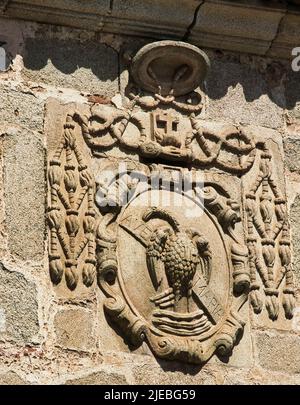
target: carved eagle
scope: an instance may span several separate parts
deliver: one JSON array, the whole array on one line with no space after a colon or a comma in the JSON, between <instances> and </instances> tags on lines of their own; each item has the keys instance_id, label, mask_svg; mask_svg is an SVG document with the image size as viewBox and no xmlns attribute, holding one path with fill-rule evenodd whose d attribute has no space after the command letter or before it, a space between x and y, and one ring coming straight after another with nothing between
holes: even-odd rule
<instances>
[{"instance_id":1,"label":"carved eagle","mask_svg":"<svg viewBox=\"0 0 300 405\"><path fill-rule=\"evenodd\" d=\"M150 208L143 214L143 220L146 221L157 218L166 221L168 225L163 225L157 228L151 236L146 255L147 259L147 263L151 278L155 288L159 289L166 275L169 286L172 290L174 295L174 312L189 312L189 302L191 298L193 278L198 270L207 283L210 277L211 265L211 253L208 242L195 228L189 228L185 229L181 227L175 217L171 215L168 211L158 208Z\"/></svg>"}]
</instances>

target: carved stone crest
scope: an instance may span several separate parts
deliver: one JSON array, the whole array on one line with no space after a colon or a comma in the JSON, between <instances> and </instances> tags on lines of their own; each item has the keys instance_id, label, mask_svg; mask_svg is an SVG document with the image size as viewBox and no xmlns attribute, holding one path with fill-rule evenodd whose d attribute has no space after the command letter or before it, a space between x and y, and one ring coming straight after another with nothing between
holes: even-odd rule
<instances>
[{"instance_id":1,"label":"carved stone crest","mask_svg":"<svg viewBox=\"0 0 300 405\"><path fill-rule=\"evenodd\" d=\"M51 278L54 284L64 283L72 291L81 283L90 288L97 281L106 298L103 303L106 313L126 338L136 347L145 341L157 357L196 363L205 362L216 352L222 356L229 355L242 336L245 323L240 311L250 295L250 301L256 314L266 310L270 319L276 320L282 308L287 319L293 317L294 295L290 257L289 226L287 219L285 196L280 188L267 142L256 137L246 127L229 125L215 126L200 119L202 95L196 88L204 78L210 64L206 55L196 47L183 43L163 41L145 47L133 58L127 104L122 108L94 105L87 114L77 109L67 114L63 139L49 162L49 257ZM249 172L251 180L243 183L243 179Z\"/></svg>"},{"instance_id":2,"label":"carved stone crest","mask_svg":"<svg viewBox=\"0 0 300 405\"><path fill-rule=\"evenodd\" d=\"M129 203L124 208L116 207L115 213L116 217L114 227L110 226L112 213L105 214L98 235L99 284L108 297L104 305L110 315L119 325L127 337L134 343L146 340L154 352L160 357L200 363L208 359L215 350L224 355L229 354L245 324L238 314L239 309L246 300L250 280L246 263L247 249L232 238L226 238L222 229L222 224L228 231L238 219L238 214L227 205L226 199L219 195L214 187L197 188L197 184L192 185L190 192L177 194L176 188L180 189L180 185L173 180L174 191L167 190L161 185L154 189L149 184L150 173L139 182ZM214 204L219 205L228 219L226 223L214 213ZM155 207L149 207L144 203L151 199L161 203ZM167 200L173 201L167 209L159 207ZM180 182L184 180L184 170L178 177ZM170 173L174 178L177 171L170 168ZM166 168L160 168L162 176ZM178 205L176 198L183 201ZM234 297L234 289L239 296Z\"/></svg>"}]
</instances>

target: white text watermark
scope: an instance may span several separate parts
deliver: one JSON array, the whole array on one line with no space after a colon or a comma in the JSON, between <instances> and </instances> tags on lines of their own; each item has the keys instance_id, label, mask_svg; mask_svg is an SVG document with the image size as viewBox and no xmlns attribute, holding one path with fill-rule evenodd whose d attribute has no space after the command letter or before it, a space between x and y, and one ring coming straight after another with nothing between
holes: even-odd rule
<instances>
[{"instance_id":1,"label":"white text watermark","mask_svg":"<svg viewBox=\"0 0 300 405\"><path fill-rule=\"evenodd\" d=\"M151 206L170 207L180 207L188 217L199 216L199 208L203 206L203 190L204 184L202 172L188 172L172 170L153 170L150 174L146 174L140 171L134 170L129 170L125 162L119 164L117 169L111 170L101 170L96 177L97 188L96 197L96 202L99 207L108 207L125 206L130 202L136 207L147 207Z\"/></svg>"},{"instance_id":2,"label":"white text watermark","mask_svg":"<svg viewBox=\"0 0 300 405\"><path fill-rule=\"evenodd\" d=\"M5 71L6 69L6 52L4 48L0 46L0 71Z\"/></svg>"},{"instance_id":3,"label":"white text watermark","mask_svg":"<svg viewBox=\"0 0 300 405\"><path fill-rule=\"evenodd\" d=\"M295 72L299 72L300 70L300 47L294 47L292 51L292 56L294 57L292 61L292 70Z\"/></svg>"}]
</instances>

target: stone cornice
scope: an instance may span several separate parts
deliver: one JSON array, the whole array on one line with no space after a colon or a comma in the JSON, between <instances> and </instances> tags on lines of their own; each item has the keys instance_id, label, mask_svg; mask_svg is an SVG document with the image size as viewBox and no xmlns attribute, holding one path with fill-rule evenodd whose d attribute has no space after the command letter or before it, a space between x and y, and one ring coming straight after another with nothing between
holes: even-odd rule
<instances>
[{"instance_id":1,"label":"stone cornice","mask_svg":"<svg viewBox=\"0 0 300 405\"><path fill-rule=\"evenodd\" d=\"M0 0L0 15L5 17L21 19L67 26L91 30L97 32L105 32L143 37L154 39L175 39L184 40L199 46L283 58L290 58L292 48L300 45L300 7L296 5L296 0L283 3L277 1L241 0L237 1L229 0L100 0L87 0L83 1L75 0Z\"/></svg>"}]
</instances>

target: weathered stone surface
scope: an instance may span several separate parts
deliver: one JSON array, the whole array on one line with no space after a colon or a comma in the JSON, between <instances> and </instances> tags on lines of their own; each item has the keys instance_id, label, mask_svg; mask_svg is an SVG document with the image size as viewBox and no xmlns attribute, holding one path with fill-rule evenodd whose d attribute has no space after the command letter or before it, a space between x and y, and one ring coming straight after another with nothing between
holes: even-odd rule
<instances>
[{"instance_id":1,"label":"weathered stone surface","mask_svg":"<svg viewBox=\"0 0 300 405\"><path fill-rule=\"evenodd\" d=\"M142 343L139 339L152 322L158 330L149 345L158 352L158 356L176 359L183 358L192 362L202 362L212 355L208 345L203 352L200 341L195 339L189 344L189 336L199 336L213 327L209 317L201 308L205 308L215 323L219 323L226 312L226 332L219 340L225 358L236 342L237 335L243 328L244 323L240 318L231 320L230 302L233 298L228 278L229 272L225 242L208 214L204 213L197 203L197 195L193 188L189 200L186 194L182 199L170 190L161 188L147 191L147 195L137 195L120 213L114 228L106 231L106 227L111 224L111 205L107 207L102 216L98 220L98 215L111 197L113 204L123 204L123 190L127 193L126 178L130 183L129 172L125 164L125 174L111 182L110 175L122 168L106 155L99 159L97 152L90 159L81 145L83 137L93 151L96 141L98 150L104 141L106 151L111 146L118 147L118 141L112 137L105 125L101 137L90 137L88 131L111 116L113 121L128 116L111 106L96 106L86 116L77 108L75 113L70 109L65 126L62 121L55 133L64 134L65 144L60 143L49 157L48 176L49 181L50 271L52 281L58 285L66 283L67 288L75 293L82 284L89 288L95 283L95 263L99 262L98 281L103 291L110 299L104 301L104 308L112 324L124 331L123 339L135 349ZM163 134L157 123L173 122L173 115L162 112L151 114L141 111L136 121L129 122L123 135L123 147L125 151L131 136L136 136L135 144L130 149L143 156L143 148L137 149L140 141L142 146L154 138L158 148L165 148L167 155L169 143L164 143L165 136L181 158L187 160L187 151L178 149L177 126ZM194 125L203 125L205 132L222 137L226 130L222 125L190 122L187 117L178 115L176 122L185 137ZM232 199L240 200L240 182L221 175L215 178L207 173L213 184L222 185L230 193ZM245 247L238 247L231 262L240 261L239 278L247 283L248 277L243 258ZM228 202L217 193L217 188L211 188L212 197L207 202L209 210L211 199L230 215L235 215ZM145 187L150 179L151 171L147 165L127 161L137 167L142 174L140 187ZM117 269L126 290L126 294L118 287L110 288L117 280L106 283L105 272L110 271L114 277ZM186 169L179 173L176 167L167 171L162 166L160 176L188 175ZM164 331L169 331L170 355L163 352ZM145 202L144 198L159 202L160 206L152 210ZM63 201L69 201L76 209L76 217ZM93 179L101 186L94 197ZM241 170L239 159L234 159L236 172ZM160 271L161 284L158 288L155 274ZM197 286L189 294L194 276ZM129 308L138 307L139 317ZM224 263L226 270L221 273L217 271ZM217 345L212 338L207 340L209 345ZM240 303L246 302L246 295L242 295ZM220 305L223 301L228 302L228 307ZM100 168L104 162L107 166L106 170ZM117 239L118 253L117 259L115 241ZM152 240L157 240L157 246L152 246ZM158 262L165 263L161 271ZM187 337L186 341L179 338L182 334ZM223 167L227 156L224 150ZM84 250L86 240L89 244L88 249ZM157 261L152 260L152 254L157 256ZM230 252L232 246L228 244L226 248ZM153 124L149 126L149 118L153 120ZM140 127L145 134L141 138ZM164 299L160 306L161 293ZM116 235L117 225L121 228ZM223 219L217 215L217 222ZM70 257L65 258L65 250ZM131 192L135 191L134 183ZM76 187L75 199L73 191Z\"/></svg>"},{"instance_id":2,"label":"weathered stone surface","mask_svg":"<svg viewBox=\"0 0 300 405\"><path fill-rule=\"evenodd\" d=\"M27 280L24 275L15 271L6 270L1 264L0 269L0 299L1 321L0 335L2 339L6 339L21 344L30 343L34 337L38 334L39 330L38 309L38 300L36 287L33 282Z\"/></svg>"},{"instance_id":3,"label":"weathered stone surface","mask_svg":"<svg viewBox=\"0 0 300 405\"><path fill-rule=\"evenodd\" d=\"M79 112L82 114L88 114L90 110L90 106L88 104L68 103L64 103L60 100L56 98L50 97L47 100L45 107L45 136L47 144L47 155L51 156L60 143L62 138L62 134L56 130L58 127L62 127L65 123L67 115L72 114L74 110Z\"/></svg>"},{"instance_id":4,"label":"weathered stone surface","mask_svg":"<svg viewBox=\"0 0 300 405\"><path fill-rule=\"evenodd\" d=\"M245 371L237 369L233 370L228 368L224 370L224 375L225 377L223 383L225 385L291 385L295 384L298 385L300 380L300 376L296 374L292 375L292 374L277 372L266 370L260 367L254 367L249 370L245 370Z\"/></svg>"},{"instance_id":5,"label":"weathered stone surface","mask_svg":"<svg viewBox=\"0 0 300 405\"><path fill-rule=\"evenodd\" d=\"M43 22L48 24L73 26L85 29L93 29L97 31L103 29L104 20L104 16L108 14L110 10L110 0L90 0L83 3L71 0L67 0L63 3L59 0L45 2L45 0L26 1L20 4L20 8L14 4L9 7L3 7L4 15L13 18L19 18ZM47 12L45 15L45 7L47 7Z\"/></svg>"},{"instance_id":6,"label":"weathered stone surface","mask_svg":"<svg viewBox=\"0 0 300 405\"><path fill-rule=\"evenodd\" d=\"M24 62L25 67L23 71L24 78L37 83L42 83L58 87L76 89L88 93L111 97L118 91L118 53L104 44L94 43L90 42L86 43L82 43L72 40L59 40L50 38L45 40L39 39L27 39L26 44ZM103 64L98 62L103 60Z\"/></svg>"},{"instance_id":7,"label":"weathered stone surface","mask_svg":"<svg viewBox=\"0 0 300 405\"><path fill-rule=\"evenodd\" d=\"M123 339L121 339L119 335L115 332L115 326L107 323L107 316L104 309L102 304L105 299L105 295L100 290L98 293L99 298L98 299L99 305L98 303L99 308L97 313L98 321L98 328L97 332L99 340L99 348L101 352L113 351L120 352L130 352L130 348L128 347L127 342Z\"/></svg>"},{"instance_id":8,"label":"weathered stone surface","mask_svg":"<svg viewBox=\"0 0 300 405\"><path fill-rule=\"evenodd\" d=\"M254 116L238 128L234 125L233 116L226 115L225 123L199 119L203 107L201 94L194 91L205 78L209 61L203 51L179 41L161 41L143 47L132 60L131 72L132 90L128 95L134 102L134 107L96 104L92 107L69 104L62 106L53 99L48 103L46 123L51 152L48 157L49 207L49 264L51 279L57 289L67 289L73 294L94 286L96 279L105 297L100 315L124 341L130 350L146 354L145 341L158 358L203 365L216 352L224 364L249 369L254 363L247 304L248 292L251 286L251 303L257 313L263 313L271 323L280 318L292 318L294 299L290 271L283 275L280 270L288 264L290 250L284 185L281 136L273 129L258 126ZM59 340L62 347L79 346L68 335L60 325ZM177 194L181 176L189 190ZM189 164L199 177L188 182ZM121 149L127 158L126 163L111 151ZM195 189L200 177L208 186L203 189ZM229 62L239 68L240 79L245 68L236 62ZM158 157L168 165L150 165ZM118 346L101 342L100 346L107 350ZM153 186L153 174L159 178L158 186ZM161 186L168 180L173 186ZM137 158L134 162L131 157L134 151ZM139 178L131 178L136 170ZM252 90L251 79L247 87ZM197 171L200 165L205 171ZM71 314L68 323L73 323ZM140 89L137 95L135 85Z\"/></svg>"},{"instance_id":9,"label":"weathered stone surface","mask_svg":"<svg viewBox=\"0 0 300 405\"><path fill-rule=\"evenodd\" d=\"M5 197L6 226L8 237L8 244L11 254L21 259L35 261L42 260L44 253L45 221L44 217L45 213L45 195L44 150L43 143L39 135L24 128L10 128L5 131L3 143L4 181Z\"/></svg>"},{"instance_id":10,"label":"weathered stone surface","mask_svg":"<svg viewBox=\"0 0 300 405\"><path fill-rule=\"evenodd\" d=\"M0 374L0 385L28 385L28 382L27 382L20 377L16 372L12 371L9 371L3 374Z\"/></svg>"},{"instance_id":11,"label":"weathered stone surface","mask_svg":"<svg viewBox=\"0 0 300 405\"><path fill-rule=\"evenodd\" d=\"M254 361L253 344L251 336L251 326L249 314L251 308L249 308L249 303L246 303L241 311L242 317L246 324L244 328L243 334L239 342L233 349L232 353L229 357L225 359L215 357L211 359L210 364L215 363L224 367L224 363L230 367L233 367L241 369L245 369L253 367Z\"/></svg>"},{"instance_id":12,"label":"weathered stone surface","mask_svg":"<svg viewBox=\"0 0 300 405\"><path fill-rule=\"evenodd\" d=\"M254 342L257 353L259 366L269 370L278 371L289 373L300 373L300 335L294 334L273 334L275 333L264 331L266 332L256 332L254 335Z\"/></svg>"},{"instance_id":13,"label":"weathered stone surface","mask_svg":"<svg viewBox=\"0 0 300 405\"><path fill-rule=\"evenodd\" d=\"M84 376L78 377L73 377L72 379L68 379L65 384L68 385L124 385L128 384L125 374L118 373L112 369L111 371L104 371L104 370L93 372Z\"/></svg>"},{"instance_id":14,"label":"weathered stone surface","mask_svg":"<svg viewBox=\"0 0 300 405\"><path fill-rule=\"evenodd\" d=\"M300 137L298 136L289 136L285 138L284 139L285 162L287 167L291 172L295 172L300 173L300 163L299 159L300 153Z\"/></svg>"},{"instance_id":15,"label":"weathered stone surface","mask_svg":"<svg viewBox=\"0 0 300 405\"><path fill-rule=\"evenodd\" d=\"M21 125L36 131L42 131L43 127L43 113L44 103L31 94L27 94L16 86L2 82L0 82L0 124L7 123Z\"/></svg>"},{"instance_id":16,"label":"weathered stone surface","mask_svg":"<svg viewBox=\"0 0 300 405\"><path fill-rule=\"evenodd\" d=\"M285 54L286 47L296 36L297 19L292 13L283 17L286 5L263 5L254 0L248 3L218 2L219 12L214 12L216 5L209 1L95 1L79 2L54 0L47 10L48 19L64 25L72 16L71 25L86 26L90 31L18 21L0 24L0 41L5 41L11 68L0 74L0 128L1 134L0 185L1 261L0 272L0 384L30 383L79 385L102 384L300 384L299 315L297 307L293 320L294 296L289 261L292 252L296 278L296 293L300 283L299 255L300 177L298 158L300 121L298 73L290 73L290 63L246 54L223 52L226 48L250 52ZM209 51L213 69L201 89L194 89L202 77L199 60L191 55L192 47L185 44L198 41L221 50ZM183 176L201 174L200 187L194 177L190 195L178 194L189 199L190 205L168 197L175 195ZM150 38L166 36L184 38L173 45L181 51L174 56L164 42L145 47L139 57L131 58ZM29 5L32 1L17 2L11 1L8 10L24 7L24 19L45 10L45 1L35 0L34 11ZM132 38L113 35L120 30L132 34ZM291 223L293 248L291 252L288 224ZM285 186L284 161L287 168L288 191ZM47 242L45 232L46 216L49 229ZM130 178L133 173L138 173L138 183ZM45 174L45 148L48 168ZM151 190L151 210L148 205ZM153 186L153 178L160 181Z\"/></svg>"},{"instance_id":17,"label":"weathered stone surface","mask_svg":"<svg viewBox=\"0 0 300 405\"><path fill-rule=\"evenodd\" d=\"M16 55L22 53L23 49L24 42L24 38L29 35L35 30L31 27L36 24L22 21L17 21L6 19L1 18L0 27L0 39L1 43L3 43L2 47L6 50L7 66L11 63Z\"/></svg>"},{"instance_id":18,"label":"weathered stone surface","mask_svg":"<svg viewBox=\"0 0 300 405\"><path fill-rule=\"evenodd\" d=\"M299 230L300 228L300 195L297 195L291 206L290 211L290 217L292 237L293 251L293 266L296 278L297 285L300 287L300 234Z\"/></svg>"},{"instance_id":19,"label":"weathered stone surface","mask_svg":"<svg viewBox=\"0 0 300 405\"><path fill-rule=\"evenodd\" d=\"M177 364L172 364L165 362L160 362L159 365L151 364L147 363L133 366L133 374L135 378L136 384L148 385L150 380L152 385L194 385L192 384L201 385L216 385L221 377L221 373L218 372L217 368L213 368L207 367L202 369L196 366L185 366Z\"/></svg>"},{"instance_id":20,"label":"weathered stone surface","mask_svg":"<svg viewBox=\"0 0 300 405\"><path fill-rule=\"evenodd\" d=\"M280 27L275 38L272 42L271 46L267 53L268 56L282 57L285 58L289 56L290 50L294 48L299 46L299 41L297 33L299 28L299 14L294 14L287 11L280 22ZM290 3L299 4L295 1L291 1Z\"/></svg>"},{"instance_id":21,"label":"weathered stone surface","mask_svg":"<svg viewBox=\"0 0 300 405\"><path fill-rule=\"evenodd\" d=\"M146 1L142 2L138 0L130 0L125 2L121 0L116 0L113 2L112 15L116 21L109 20L109 27L115 32L125 31L129 34L136 34L141 28L142 24L152 25L151 30L152 37L158 36L161 38L168 38L173 37L182 38L186 33L193 20L195 11L199 3L197 0L166 0L162 2L159 0ZM170 21L176 21L176 24L170 24ZM134 23L139 20L139 27Z\"/></svg>"},{"instance_id":22,"label":"weathered stone surface","mask_svg":"<svg viewBox=\"0 0 300 405\"><path fill-rule=\"evenodd\" d=\"M278 128L282 126L283 120L283 114L282 110L271 98L270 90L261 74L257 70L253 69L246 65L216 57L211 60L211 70L208 76L206 84L206 89L209 99L206 115L210 119L239 123L258 125L273 128Z\"/></svg>"},{"instance_id":23,"label":"weathered stone surface","mask_svg":"<svg viewBox=\"0 0 300 405\"><path fill-rule=\"evenodd\" d=\"M269 48L278 28L281 19L284 15L284 9L279 6L277 9L270 9L265 14L261 9L256 7L260 3L250 4L250 7L240 7L239 2L224 2L218 3L216 11L216 4L204 1L199 11L196 22L191 34L191 40L198 45L218 48L220 45L220 39L219 34L222 38L222 48L259 54L265 54ZM216 26L219 35L216 38Z\"/></svg>"},{"instance_id":24,"label":"weathered stone surface","mask_svg":"<svg viewBox=\"0 0 300 405\"><path fill-rule=\"evenodd\" d=\"M91 311L83 308L66 308L59 310L55 316L54 323L55 330L57 338L57 344L64 348L75 350L80 350L85 351L95 349L94 322L94 316Z\"/></svg>"},{"instance_id":25,"label":"weathered stone surface","mask_svg":"<svg viewBox=\"0 0 300 405\"><path fill-rule=\"evenodd\" d=\"M285 83L285 89L286 107L288 111L293 113L294 112L296 117L300 118L300 105L299 101L300 85L299 76L300 72L295 72L291 70L293 69L288 69L287 71Z\"/></svg>"},{"instance_id":26,"label":"weathered stone surface","mask_svg":"<svg viewBox=\"0 0 300 405\"><path fill-rule=\"evenodd\" d=\"M181 39L185 36L193 43L201 46L227 49L240 52L250 52L256 54L266 54L274 41L276 45L272 48L272 56L289 58L291 49L297 45L297 28L299 24L299 16L296 9L290 9L286 13L286 2L277 1L267 2L251 1L246 3L242 1L221 1L215 2L196 0L159 1L147 0L142 1L102 0L87 0L83 3L71 1L29 0L22 3L12 0L9 7L4 7L4 16L43 22L49 24L62 25L95 31L114 32L124 35L133 35L150 38L168 38Z\"/></svg>"}]
</instances>

